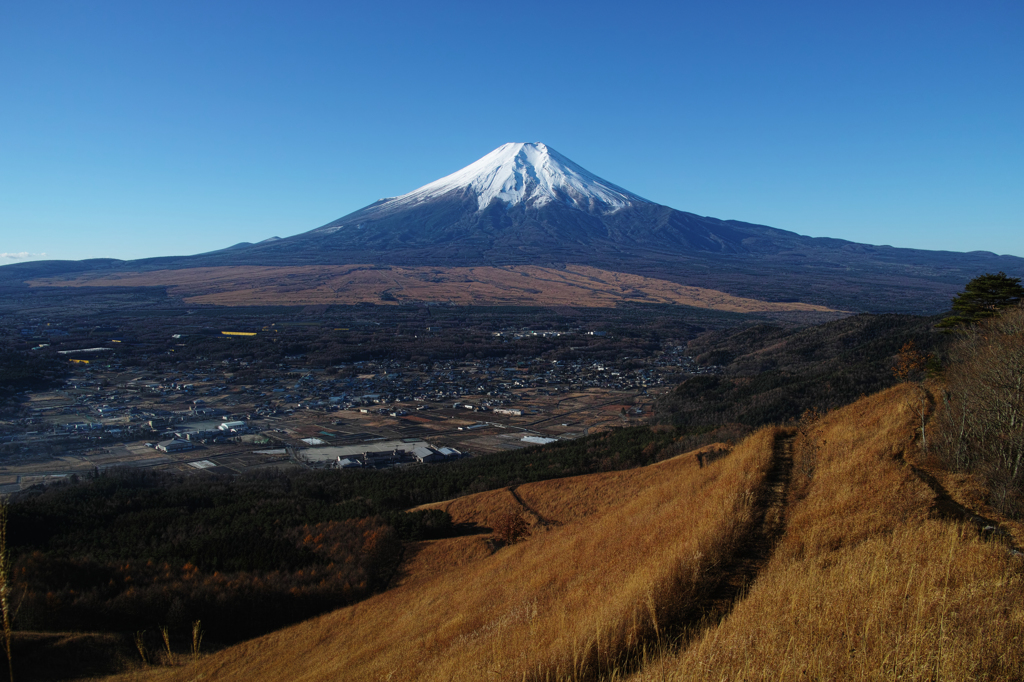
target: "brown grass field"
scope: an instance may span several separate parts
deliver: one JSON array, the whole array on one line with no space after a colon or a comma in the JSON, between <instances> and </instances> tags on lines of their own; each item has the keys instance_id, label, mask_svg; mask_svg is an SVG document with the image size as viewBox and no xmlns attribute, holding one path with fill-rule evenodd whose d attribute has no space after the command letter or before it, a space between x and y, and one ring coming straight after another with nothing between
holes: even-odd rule
<instances>
[{"instance_id":1,"label":"brown grass field","mask_svg":"<svg viewBox=\"0 0 1024 682\"><path fill-rule=\"evenodd\" d=\"M592 307L610 307L622 302L671 303L730 312L833 312L828 308L809 304L768 302L733 296L719 291L680 285L668 281L571 264L562 269L528 266L441 268L429 267L386 267L366 265L265 267L253 266L217 267L132 273L97 273L31 280L31 286L66 287L129 287L162 286L189 303L234 306L348 304L367 302L383 304L419 301L450 302L456 304L493 305L499 304Z\"/></svg>"},{"instance_id":2,"label":"brown grass field","mask_svg":"<svg viewBox=\"0 0 1024 682\"><path fill-rule=\"evenodd\" d=\"M519 544L495 549L485 533L422 543L410 552L396 587L363 602L210 655L186 667L141 669L116 679L175 680L667 680L1024 679L1024 564L1011 543L1021 538L1021 526L982 508L965 511L997 520L1008 534L986 540L976 526L937 512L935 485L953 497L979 501L975 483L944 472L920 452L916 436L918 393L903 384L794 429L765 428L739 444L728 455L700 469L692 452L643 469L542 482L470 496L442 504L458 523L476 523L482 530L508 509L526 516L533 534ZM911 464L934 475L932 487L924 483Z\"/></svg>"},{"instance_id":3,"label":"brown grass field","mask_svg":"<svg viewBox=\"0 0 1024 682\"><path fill-rule=\"evenodd\" d=\"M833 413L799 436L787 531L761 577L725 620L703 631L695 641L627 679L634 681L772 679L1020 680L1024 674L1024 587L1022 558L1004 541L983 541L974 525L934 518L934 493L908 468L905 459L926 467L913 435L915 393L905 384ZM1008 532L1019 537L1021 525L1001 519ZM952 490L955 478L934 470Z\"/></svg>"}]
</instances>

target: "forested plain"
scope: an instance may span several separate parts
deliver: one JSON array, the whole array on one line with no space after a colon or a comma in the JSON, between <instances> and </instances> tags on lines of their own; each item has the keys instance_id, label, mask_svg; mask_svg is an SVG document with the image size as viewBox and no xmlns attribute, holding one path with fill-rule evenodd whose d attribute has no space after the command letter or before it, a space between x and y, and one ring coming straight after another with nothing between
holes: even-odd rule
<instances>
[{"instance_id":1,"label":"forested plain","mask_svg":"<svg viewBox=\"0 0 1024 682\"><path fill-rule=\"evenodd\" d=\"M748 429L769 423L783 423L798 417L806 410L828 411L892 385L892 363L901 348L908 340L933 357L933 368L940 368L949 338L931 330L938 318L891 315L860 315L824 324L795 330L779 326L763 324L705 333L689 343L688 350L700 365L721 365L725 369L721 375L695 376L682 383L658 402L659 420L689 431L716 428L732 423Z\"/></svg>"}]
</instances>

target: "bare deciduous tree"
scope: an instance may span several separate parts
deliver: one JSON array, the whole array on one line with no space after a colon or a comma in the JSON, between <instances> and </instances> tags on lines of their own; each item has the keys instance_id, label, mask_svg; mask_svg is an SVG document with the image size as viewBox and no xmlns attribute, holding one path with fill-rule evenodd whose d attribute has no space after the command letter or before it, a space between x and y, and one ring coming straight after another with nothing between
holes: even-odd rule
<instances>
[{"instance_id":1,"label":"bare deciduous tree","mask_svg":"<svg viewBox=\"0 0 1024 682\"><path fill-rule=\"evenodd\" d=\"M993 493L993 502L1006 511L1020 513L1024 499L1024 309L1017 307L964 331L950 349L950 365L947 371L947 388L943 396L943 408L936 432L940 452L950 465L956 469L977 471L985 476Z\"/></svg>"}]
</instances>

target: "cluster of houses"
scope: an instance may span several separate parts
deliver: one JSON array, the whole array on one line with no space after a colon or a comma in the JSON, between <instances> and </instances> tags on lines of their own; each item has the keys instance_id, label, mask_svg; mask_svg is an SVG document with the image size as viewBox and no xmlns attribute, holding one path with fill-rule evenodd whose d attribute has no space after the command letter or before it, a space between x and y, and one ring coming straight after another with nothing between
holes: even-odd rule
<instances>
[{"instance_id":1,"label":"cluster of houses","mask_svg":"<svg viewBox=\"0 0 1024 682\"><path fill-rule=\"evenodd\" d=\"M664 359L653 361L625 358L629 366L614 362L586 361L566 362L537 359L509 364L499 361L437 362L430 366L400 361L360 362L338 366L350 376L338 377L308 372L288 389L276 388L259 396L311 409L361 409L369 413L374 406L413 402L456 402L458 407L466 407L462 398L475 396L471 409L516 409L514 403L523 398L521 389L534 389L546 393L591 388L601 388L626 391L639 390L668 385L679 380L681 374L708 374L720 371L718 367L697 367L689 357L667 353Z\"/></svg>"}]
</instances>

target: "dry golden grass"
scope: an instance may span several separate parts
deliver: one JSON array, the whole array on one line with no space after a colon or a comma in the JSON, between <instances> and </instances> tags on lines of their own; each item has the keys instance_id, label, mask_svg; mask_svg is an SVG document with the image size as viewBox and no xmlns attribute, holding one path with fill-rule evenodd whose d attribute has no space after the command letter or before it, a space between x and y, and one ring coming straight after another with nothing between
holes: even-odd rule
<instances>
[{"instance_id":1,"label":"dry golden grass","mask_svg":"<svg viewBox=\"0 0 1024 682\"><path fill-rule=\"evenodd\" d=\"M207 657L193 669L154 671L154 679L279 680L457 680L578 679L611 668L645 641L656 641L662 625L693 604L709 574L735 550L753 515L752 503L770 465L775 429L764 429L736 447L732 455L700 469L694 456L683 456L640 470L525 485L516 491L550 524L521 544L481 554L482 537L433 542L430 546L455 546L454 556L432 549L433 566L426 573L369 600ZM449 507L457 519L484 518L517 502L507 491L496 491L454 501ZM452 559L450 567L437 564Z\"/></svg>"},{"instance_id":2,"label":"dry golden grass","mask_svg":"<svg viewBox=\"0 0 1024 682\"><path fill-rule=\"evenodd\" d=\"M782 535L756 580L721 621L695 624L691 607L706 595L757 518L752 502L769 483L772 447L782 429L764 429L739 445L731 455L700 470L691 453L644 469L538 483L466 497L443 504L458 522L484 523L506 510L528 508L535 532L526 542L491 553L481 535L424 543L408 564L402 585L359 604L212 655L187 669L138 673L134 679L185 680L529 680L628 679L637 682L668 680L1024 679L1024 560L1002 541L983 541L975 527L934 518L936 496L907 465L906 458L920 459L914 430L919 421L916 387L898 386L805 425L796 439ZM961 490L980 497L976 484L947 475ZM663 627L680 618L692 627L682 636Z\"/></svg>"},{"instance_id":3,"label":"dry golden grass","mask_svg":"<svg viewBox=\"0 0 1024 682\"><path fill-rule=\"evenodd\" d=\"M705 631L695 642L631 677L637 682L652 680L857 679L1021 679L1024 675L1024 565L1002 543L981 541L974 528L927 518L934 496L902 461L902 452L915 449L913 429L918 417L912 406L917 397L910 386L899 386L825 417L798 440L788 529L772 560L748 594L722 623Z\"/></svg>"},{"instance_id":4,"label":"dry golden grass","mask_svg":"<svg viewBox=\"0 0 1024 682\"><path fill-rule=\"evenodd\" d=\"M824 417L811 428L801 432L795 444L793 493L786 532L777 553L779 557L790 558L812 557L854 544L868 537L890 531L912 519L923 519L928 514L934 495L901 460L904 450L913 446L917 416L913 403L916 394L908 386L898 387L866 398Z\"/></svg>"},{"instance_id":5,"label":"dry golden grass","mask_svg":"<svg viewBox=\"0 0 1024 682\"><path fill-rule=\"evenodd\" d=\"M801 560L776 563L720 627L710 629L700 640L679 655L648 667L633 680L701 680L780 679L843 680L847 679L968 680L994 679L1019 680L1024 673L1021 649L1024 644L1024 590L1019 559L1011 559L1005 547L980 541L973 530L934 520L914 522L831 554L826 561Z\"/></svg>"},{"instance_id":6,"label":"dry golden grass","mask_svg":"<svg viewBox=\"0 0 1024 682\"><path fill-rule=\"evenodd\" d=\"M29 283L34 286L164 286L188 302L230 306L348 304L363 302L383 303L381 296L387 292L396 303L404 301L448 301L459 304L499 304L598 307L610 307L622 302L671 303L732 312L802 311L831 312L828 308L808 304L768 302L733 296L720 291L680 285L669 281L571 264L563 269L526 266L438 268L434 267L381 267L366 265L266 267L255 266L215 267L133 273L96 273L36 279Z\"/></svg>"},{"instance_id":7,"label":"dry golden grass","mask_svg":"<svg viewBox=\"0 0 1024 682\"><path fill-rule=\"evenodd\" d=\"M551 480L517 486L514 490L527 506L553 525L560 525L585 518L600 511L607 512L610 508L623 503L650 486L661 475L676 475L681 471L688 471L696 461L696 453L726 450L730 447L724 443L714 443L693 451L682 457L678 457L651 467ZM454 523L476 523L484 525L503 511L524 508L507 489L499 489L444 502L424 505L418 509L442 508L451 515Z\"/></svg>"}]
</instances>

